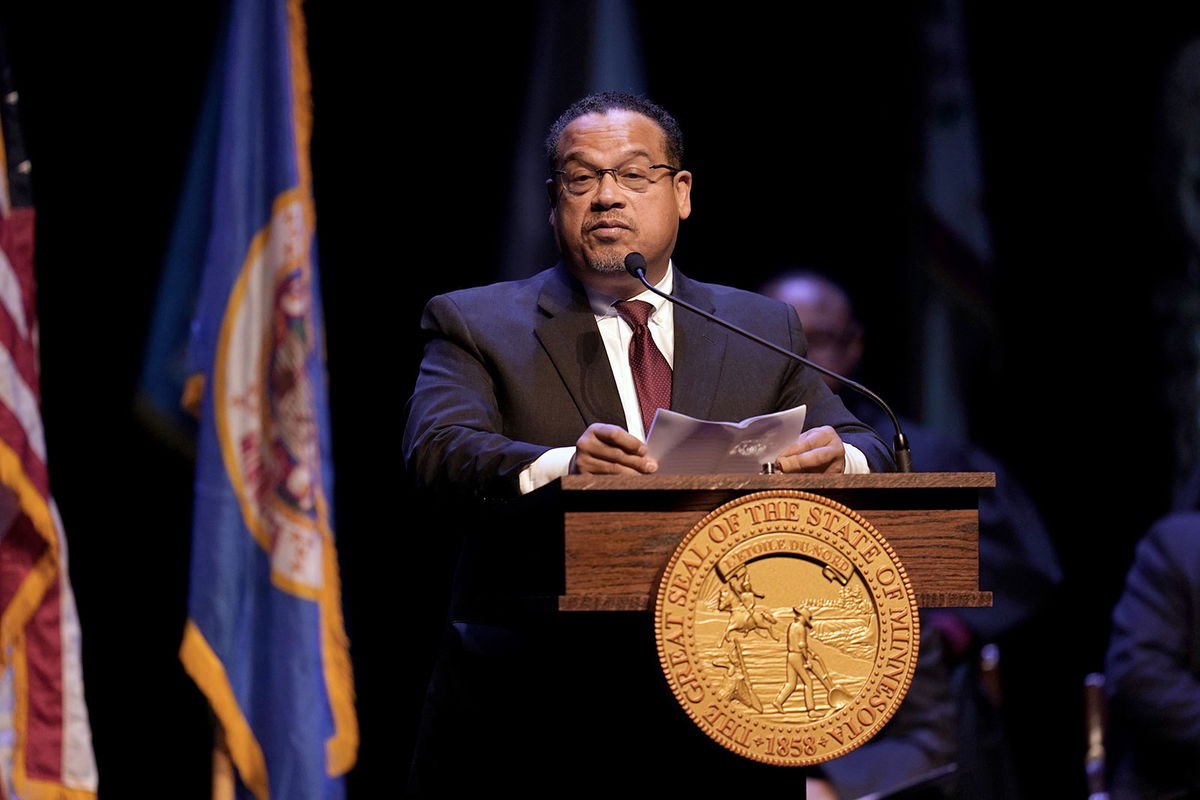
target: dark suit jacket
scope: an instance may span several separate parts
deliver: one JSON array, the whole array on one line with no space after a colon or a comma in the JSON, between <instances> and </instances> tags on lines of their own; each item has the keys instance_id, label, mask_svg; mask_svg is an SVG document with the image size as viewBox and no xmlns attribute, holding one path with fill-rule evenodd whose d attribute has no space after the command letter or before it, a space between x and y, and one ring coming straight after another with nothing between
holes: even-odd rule
<instances>
[{"instance_id":1,"label":"dark suit jacket","mask_svg":"<svg viewBox=\"0 0 1200 800\"><path fill-rule=\"evenodd\" d=\"M1171 514L1155 523L1140 543L1122 595L1114 609L1112 633L1106 669L1117 758L1112 793L1114 800L1200 797L1200 513Z\"/></svg>"},{"instance_id":2,"label":"dark suit jacket","mask_svg":"<svg viewBox=\"0 0 1200 800\"><path fill-rule=\"evenodd\" d=\"M426 307L421 327L427 338L424 357L409 409L404 448L408 465L419 485L459 488L489 497L513 496L520 471L549 448L573 445L589 424L602 422L626 426L617 388L584 288L560 265L525 280L463 290L433 298ZM856 419L814 373L683 309L676 309L672 410L700 418L731 421L808 404L807 427L832 425L844 440L863 451L873 472L893 469L890 451L874 432ZM807 352L796 313L788 306L749 292L692 281L675 269L675 293L683 299L796 352Z\"/></svg>"}]
</instances>

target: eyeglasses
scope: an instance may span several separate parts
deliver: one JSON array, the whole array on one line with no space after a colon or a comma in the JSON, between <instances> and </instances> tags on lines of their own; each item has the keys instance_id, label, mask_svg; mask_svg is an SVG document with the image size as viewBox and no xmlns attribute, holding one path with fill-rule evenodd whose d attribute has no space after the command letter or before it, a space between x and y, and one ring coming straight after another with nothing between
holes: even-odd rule
<instances>
[{"instance_id":1,"label":"eyeglasses","mask_svg":"<svg viewBox=\"0 0 1200 800\"><path fill-rule=\"evenodd\" d=\"M644 165L634 164L616 168L590 169L577 164L564 170L552 170L552 174L557 178L565 191L574 196L587 194L595 190L600 184L605 173L611 173L619 187L633 192L646 192L652 184L660 180L652 177L652 171L661 169L669 170L671 175L678 173L681 169L665 164Z\"/></svg>"}]
</instances>

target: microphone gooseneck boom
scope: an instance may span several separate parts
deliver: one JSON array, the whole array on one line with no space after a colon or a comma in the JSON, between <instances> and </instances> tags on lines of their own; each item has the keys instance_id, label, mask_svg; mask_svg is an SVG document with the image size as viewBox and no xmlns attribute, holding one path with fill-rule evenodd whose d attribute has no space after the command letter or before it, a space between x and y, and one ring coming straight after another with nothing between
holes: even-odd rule
<instances>
[{"instance_id":1,"label":"microphone gooseneck boom","mask_svg":"<svg viewBox=\"0 0 1200 800\"><path fill-rule=\"evenodd\" d=\"M863 385L793 352L753 334L687 302L662 291L650 284L645 277L647 262L642 253L632 252L623 259L626 271L641 282L647 289L667 300L746 338L832 378L864 395L877 405L887 414L895 429L893 450L899 472L912 472L911 454L907 439L894 412L878 395Z\"/></svg>"}]
</instances>

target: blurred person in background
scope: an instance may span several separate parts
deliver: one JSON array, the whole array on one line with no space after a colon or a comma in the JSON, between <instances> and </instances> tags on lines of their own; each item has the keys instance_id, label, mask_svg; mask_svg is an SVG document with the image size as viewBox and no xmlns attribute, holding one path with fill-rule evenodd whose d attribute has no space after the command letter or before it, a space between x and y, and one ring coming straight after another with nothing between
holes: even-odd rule
<instances>
[{"instance_id":1,"label":"blurred person in background","mask_svg":"<svg viewBox=\"0 0 1200 800\"><path fill-rule=\"evenodd\" d=\"M1177 513L1155 522L1140 543L1122 595L1114 609L1112 631L1106 666L1106 683L1109 693L1111 742L1113 753L1112 800L1171 799L1200 798L1200 513Z\"/></svg>"},{"instance_id":2,"label":"blurred person in background","mask_svg":"<svg viewBox=\"0 0 1200 800\"><path fill-rule=\"evenodd\" d=\"M989 670L1000 645L1010 644L1020 628L1049 603L1063 576L1046 527L1029 496L994 457L974 446L904 419L900 420L910 444L915 469L924 472L995 472L997 487L979 492L980 588L994 593L991 608L942 609L922 613L923 630L935 628L944 636L958 694L960 742L958 796L973 799L1018 797L999 710L999 676ZM845 290L828 277L808 269L782 272L760 291L795 308L800 318L808 344L808 357L820 365L855 380L866 348L866 333ZM826 376L825 380L855 415L879 431L893 430L886 414L869 399Z\"/></svg>"}]
</instances>

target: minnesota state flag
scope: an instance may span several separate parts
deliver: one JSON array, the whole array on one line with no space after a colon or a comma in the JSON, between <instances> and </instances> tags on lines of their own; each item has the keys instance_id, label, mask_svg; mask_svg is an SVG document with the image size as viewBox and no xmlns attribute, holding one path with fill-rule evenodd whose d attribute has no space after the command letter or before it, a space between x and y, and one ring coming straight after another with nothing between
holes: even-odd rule
<instances>
[{"instance_id":1,"label":"minnesota state flag","mask_svg":"<svg viewBox=\"0 0 1200 800\"><path fill-rule=\"evenodd\" d=\"M237 773L239 795L286 800L343 797L342 775L355 764L358 737L348 645L343 625L330 499L332 483L321 308L316 263L314 209L309 159L311 112L303 14L299 0L232 0L206 108L217 116L209 150L196 156L211 159L211 199L194 224L207 226L189 356L194 373L187 395L199 410L189 617L181 651L182 663L211 703Z\"/></svg>"}]
</instances>

